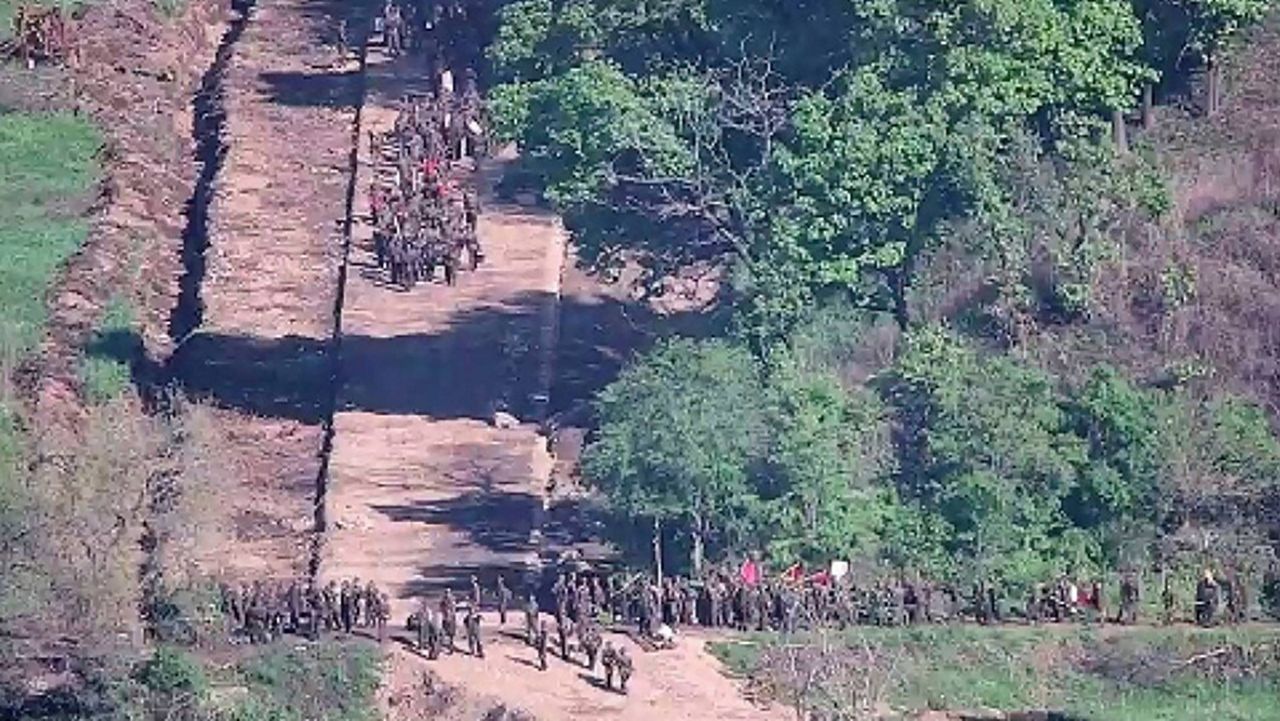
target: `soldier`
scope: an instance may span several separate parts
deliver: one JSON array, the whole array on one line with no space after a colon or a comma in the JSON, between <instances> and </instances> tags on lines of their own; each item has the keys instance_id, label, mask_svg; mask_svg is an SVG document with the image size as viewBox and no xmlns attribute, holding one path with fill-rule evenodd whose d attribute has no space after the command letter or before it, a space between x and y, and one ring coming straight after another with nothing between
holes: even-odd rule
<instances>
[{"instance_id":1,"label":"soldier","mask_svg":"<svg viewBox=\"0 0 1280 721\"><path fill-rule=\"evenodd\" d=\"M480 584L475 574L470 576L471 590L471 606L474 610L479 611L481 607L482 594Z\"/></svg>"},{"instance_id":2,"label":"soldier","mask_svg":"<svg viewBox=\"0 0 1280 721\"><path fill-rule=\"evenodd\" d=\"M222 582L219 584L220 602L220 607L223 614L232 618L237 626L241 625L243 621L243 614L239 604L239 595L233 590L229 584Z\"/></svg>"},{"instance_id":3,"label":"soldier","mask_svg":"<svg viewBox=\"0 0 1280 721\"><path fill-rule=\"evenodd\" d=\"M545 620L540 620L537 625L537 629L534 642L537 653L539 666L540 670L547 671L547 652L548 634Z\"/></svg>"},{"instance_id":4,"label":"soldier","mask_svg":"<svg viewBox=\"0 0 1280 721\"><path fill-rule=\"evenodd\" d=\"M346 635L351 633L354 620L354 615L355 611L353 594L350 582L344 580L341 585L339 597L340 626Z\"/></svg>"},{"instance_id":5,"label":"soldier","mask_svg":"<svg viewBox=\"0 0 1280 721\"><path fill-rule=\"evenodd\" d=\"M1214 578L1211 570L1206 568L1201 579L1197 584L1195 598L1195 616L1197 624L1207 627L1213 624L1219 600L1219 586Z\"/></svg>"},{"instance_id":6,"label":"soldier","mask_svg":"<svg viewBox=\"0 0 1280 721\"><path fill-rule=\"evenodd\" d=\"M539 608L535 597L531 592L527 599L524 610L525 616L525 620L526 640L529 645L534 645L538 625L539 615Z\"/></svg>"},{"instance_id":7,"label":"soldier","mask_svg":"<svg viewBox=\"0 0 1280 721\"><path fill-rule=\"evenodd\" d=\"M585 656L586 668L593 674L602 643L602 638L598 628L593 622L589 622L586 626L580 633L580 640Z\"/></svg>"},{"instance_id":8,"label":"soldier","mask_svg":"<svg viewBox=\"0 0 1280 721\"><path fill-rule=\"evenodd\" d=\"M349 55L350 47L347 20L344 18L339 21L337 32L337 44L338 58L340 63L345 63Z\"/></svg>"},{"instance_id":9,"label":"soldier","mask_svg":"<svg viewBox=\"0 0 1280 721\"><path fill-rule=\"evenodd\" d=\"M1169 578L1166 575L1163 580L1161 597L1162 607L1162 621L1164 625L1169 625L1173 623L1175 607L1175 596L1173 592Z\"/></svg>"},{"instance_id":10,"label":"soldier","mask_svg":"<svg viewBox=\"0 0 1280 721\"><path fill-rule=\"evenodd\" d=\"M385 643L386 631L386 626L389 620L390 614L390 602L387 593L382 593L377 597L376 610L376 614L374 619L379 644Z\"/></svg>"},{"instance_id":11,"label":"soldier","mask_svg":"<svg viewBox=\"0 0 1280 721\"><path fill-rule=\"evenodd\" d=\"M440 605L440 623L442 634L442 641L447 652L452 655L455 650L455 642L457 627L457 616L456 603L450 589L445 589Z\"/></svg>"},{"instance_id":12,"label":"soldier","mask_svg":"<svg viewBox=\"0 0 1280 721\"><path fill-rule=\"evenodd\" d=\"M615 660L619 675L620 685L620 690L623 694L627 694L627 683L633 672L633 666L631 658L624 647L618 647L616 653Z\"/></svg>"},{"instance_id":13,"label":"soldier","mask_svg":"<svg viewBox=\"0 0 1280 721\"><path fill-rule=\"evenodd\" d=\"M1137 608L1140 601L1140 589L1132 573L1126 573L1120 583L1120 607L1118 621L1123 624L1134 624L1137 620Z\"/></svg>"},{"instance_id":14,"label":"soldier","mask_svg":"<svg viewBox=\"0 0 1280 721\"><path fill-rule=\"evenodd\" d=\"M401 55L402 47L403 17L399 5L392 0L386 0L383 11L383 30L388 52L393 56Z\"/></svg>"},{"instance_id":15,"label":"soldier","mask_svg":"<svg viewBox=\"0 0 1280 721\"><path fill-rule=\"evenodd\" d=\"M611 643L605 641L601 655L601 661L605 676L606 688L612 690L613 686L613 678L617 663L617 653Z\"/></svg>"},{"instance_id":16,"label":"soldier","mask_svg":"<svg viewBox=\"0 0 1280 721\"><path fill-rule=\"evenodd\" d=\"M295 633L300 633L300 620L303 608L303 603L302 592L296 578L290 584L286 593L286 601L289 617L289 625L291 630Z\"/></svg>"},{"instance_id":17,"label":"soldier","mask_svg":"<svg viewBox=\"0 0 1280 721\"><path fill-rule=\"evenodd\" d=\"M323 617L323 605L322 596L319 589L313 584L309 584L307 590L305 599L308 618L308 631L310 639L314 641L318 639Z\"/></svg>"},{"instance_id":18,"label":"soldier","mask_svg":"<svg viewBox=\"0 0 1280 721\"><path fill-rule=\"evenodd\" d=\"M1234 571L1229 570L1224 581L1221 585L1221 594L1224 602L1226 619L1228 623L1233 625L1238 623L1241 615L1238 600L1236 593L1238 586L1237 580Z\"/></svg>"},{"instance_id":19,"label":"soldier","mask_svg":"<svg viewBox=\"0 0 1280 721\"><path fill-rule=\"evenodd\" d=\"M1043 593L1043 584L1037 584L1030 587L1026 601L1025 614L1027 621L1031 624L1038 624L1042 617L1040 599Z\"/></svg>"},{"instance_id":20,"label":"soldier","mask_svg":"<svg viewBox=\"0 0 1280 721\"><path fill-rule=\"evenodd\" d=\"M508 607L513 597L511 590L505 584L503 577L500 574L497 579L497 585L495 593L497 600L500 624L505 626Z\"/></svg>"},{"instance_id":21,"label":"soldier","mask_svg":"<svg viewBox=\"0 0 1280 721\"><path fill-rule=\"evenodd\" d=\"M464 620L465 629L467 637L469 652L474 656L480 658L484 658L484 652L480 632L480 625L481 617L479 611L473 606L468 612Z\"/></svg>"},{"instance_id":22,"label":"soldier","mask_svg":"<svg viewBox=\"0 0 1280 721\"><path fill-rule=\"evenodd\" d=\"M569 647L569 638L572 636L574 628L574 621L567 619L557 622L557 631L561 658L567 662L571 662Z\"/></svg>"},{"instance_id":23,"label":"soldier","mask_svg":"<svg viewBox=\"0 0 1280 721\"><path fill-rule=\"evenodd\" d=\"M416 645L419 652L425 650L427 646L427 621L431 611L429 605L425 596L420 599L418 610L411 614L408 620L409 629L416 632Z\"/></svg>"}]
</instances>

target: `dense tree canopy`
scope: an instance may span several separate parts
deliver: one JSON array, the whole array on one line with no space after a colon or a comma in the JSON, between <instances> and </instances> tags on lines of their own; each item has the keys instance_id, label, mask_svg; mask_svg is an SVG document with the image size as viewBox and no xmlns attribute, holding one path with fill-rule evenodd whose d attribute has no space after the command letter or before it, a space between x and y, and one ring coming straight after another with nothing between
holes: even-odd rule
<instances>
[{"instance_id":1,"label":"dense tree canopy","mask_svg":"<svg viewBox=\"0 0 1280 721\"><path fill-rule=\"evenodd\" d=\"M1099 270L1120 252L1124 230L1171 207L1157 163L1127 147L1127 114L1148 101L1157 82L1174 91L1190 69L1211 67L1227 42L1273 7L1269 0L878 0L871 2L734 0L518 0L504 6L489 57L496 82L491 101L501 134L520 143L525 168L565 219L581 257L599 269L638 261L654 285L698 263L723 267L733 322L729 339L670 341L640 358L599 399L600 433L585 455L585 474L624 512L654 520L672 537L687 537L693 558L760 550L782 562L854 557L949 573L974 569L1013 584L1154 551L1186 525L1259 512L1258 498L1274 498L1279 446L1260 408L1222 389L1144 380L1101 359L1068 373L1030 355L1032 326L1086 324L1097 308Z\"/></svg>"}]
</instances>

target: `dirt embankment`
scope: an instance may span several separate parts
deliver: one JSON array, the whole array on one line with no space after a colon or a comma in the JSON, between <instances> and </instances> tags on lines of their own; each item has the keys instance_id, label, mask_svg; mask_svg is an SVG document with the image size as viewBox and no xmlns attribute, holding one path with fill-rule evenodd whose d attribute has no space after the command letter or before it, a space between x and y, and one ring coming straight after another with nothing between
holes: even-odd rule
<instances>
[{"instance_id":1,"label":"dirt embankment","mask_svg":"<svg viewBox=\"0 0 1280 721\"><path fill-rule=\"evenodd\" d=\"M83 412L78 373L79 358L111 299L126 301L137 313L142 344L151 362L162 362L170 346L165 324L177 293L184 210L197 171L191 137L191 96L214 52L226 12L226 0L190 0L181 17L163 18L150 0L125 0L113 4L91 4L74 27L79 52L68 73L76 110L94 119L108 140L103 152L104 176L85 245L62 270L49 297L47 334L25 375L36 413L36 427L49 429L74 424Z\"/></svg>"}]
</instances>

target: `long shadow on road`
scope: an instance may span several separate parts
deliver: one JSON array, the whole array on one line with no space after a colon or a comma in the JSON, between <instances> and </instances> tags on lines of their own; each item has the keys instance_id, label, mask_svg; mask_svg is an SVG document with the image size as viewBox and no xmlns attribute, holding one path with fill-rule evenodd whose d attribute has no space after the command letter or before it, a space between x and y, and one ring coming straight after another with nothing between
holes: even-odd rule
<instances>
[{"instance_id":1,"label":"long shadow on road","mask_svg":"<svg viewBox=\"0 0 1280 721\"><path fill-rule=\"evenodd\" d=\"M426 417L439 420L464 418L482 420L490 418L496 400L505 399L517 417L527 417L535 408L530 396L538 392L537 326L539 310L552 300L547 293L528 293L500 306L489 306L457 312L440 332L379 337L347 333L343 338L339 410ZM327 342L303 337L261 338L197 331L175 354L170 366L176 383L187 395L260 416L314 423L322 421L333 372L326 358ZM628 357L605 342L579 342L562 337L554 404L564 406L566 398L585 399L616 376ZM619 313L617 301L583 304L562 300L561 313L581 318L579 324L590 324L593 317ZM427 292L449 292L448 288L434 287Z\"/></svg>"}]
</instances>

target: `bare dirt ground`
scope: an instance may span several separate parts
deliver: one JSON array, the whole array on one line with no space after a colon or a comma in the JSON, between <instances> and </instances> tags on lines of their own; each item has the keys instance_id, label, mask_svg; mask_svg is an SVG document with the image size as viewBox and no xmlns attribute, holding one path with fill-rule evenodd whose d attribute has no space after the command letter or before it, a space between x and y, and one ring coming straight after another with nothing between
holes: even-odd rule
<instances>
[{"instance_id":1,"label":"bare dirt ground","mask_svg":"<svg viewBox=\"0 0 1280 721\"><path fill-rule=\"evenodd\" d=\"M223 40L223 65L206 74L200 154L205 165L188 210L188 241L199 244L203 233L209 243L201 261L188 245L187 278L170 328L181 338L176 366L187 390L217 402L220 427L239 454L226 460L238 481L219 494L217 509L224 517L229 543L208 555L208 570L229 577L305 576L309 567L316 491L331 378L328 353L342 252L348 158L360 94L357 67L333 67L337 52L325 42L338 22L313 1L264 0L234 20Z\"/></svg>"},{"instance_id":2,"label":"bare dirt ground","mask_svg":"<svg viewBox=\"0 0 1280 721\"><path fill-rule=\"evenodd\" d=\"M367 204L374 171L368 140L361 144L353 249L342 316L341 379L325 508L327 531L320 569L321 580L356 577L375 581L392 595L393 622L403 623L420 593L449 585L462 589L473 571L489 587L500 570L513 581L536 560L535 518L550 464L534 423L499 430L489 423L494 405L503 401L519 419L534 419L541 410L533 396L546 393L556 320L555 307L564 248L562 231L554 216L495 202L490 188L504 161L484 161L476 174L482 206L478 232L487 260L474 272L463 272L454 288L438 280L407 291L390 285L373 257ZM381 134L392 128L402 91L424 92L427 85L403 80L426 75L410 58L392 62L374 48L366 72L368 94L363 117L363 130Z\"/></svg>"},{"instance_id":3,"label":"bare dirt ground","mask_svg":"<svg viewBox=\"0 0 1280 721\"><path fill-rule=\"evenodd\" d=\"M487 636L484 659L473 657L462 651L428 663L409 647L398 644L388 656L384 685L378 697L386 721L405 721L426 717L460 721L481 718L477 711L501 705L526 712L540 721L583 719L616 719L620 721L760 721L789 718L780 706L759 707L746 700L739 683L726 677L720 664L703 648L708 637L696 631L682 637L674 650L645 652L621 634L607 634L606 641L627 647L636 668L625 695L605 688L603 670L597 665L593 673L585 668L582 651L570 650L571 663L549 653L547 671L538 670L536 653L518 636L518 621L509 616L507 629L499 631L496 616L486 615ZM423 692L423 673L429 668L440 680L463 691L452 698L452 710L431 716L422 716L423 705L432 701Z\"/></svg>"}]
</instances>

